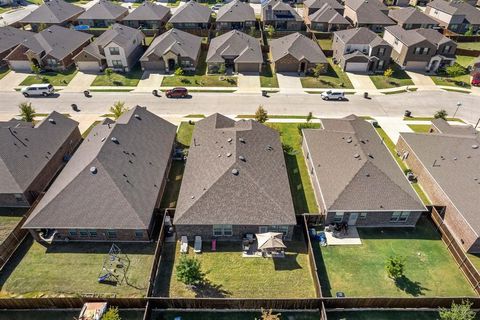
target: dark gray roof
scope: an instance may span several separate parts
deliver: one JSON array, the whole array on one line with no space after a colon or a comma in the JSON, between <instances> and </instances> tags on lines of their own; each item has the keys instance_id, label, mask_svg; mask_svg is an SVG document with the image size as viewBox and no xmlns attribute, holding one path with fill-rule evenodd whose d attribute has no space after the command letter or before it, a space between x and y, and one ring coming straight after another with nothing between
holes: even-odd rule
<instances>
[{"instance_id":1,"label":"dark gray roof","mask_svg":"<svg viewBox=\"0 0 480 320\"><path fill-rule=\"evenodd\" d=\"M429 134L401 133L400 135L412 149L415 156L438 184L443 191L457 209L464 217L477 234L480 234L480 216L478 212L480 205L480 147L480 139L479 134L463 136L444 134ZM474 148L475 144L478 148Z\"/></svg>"},{"instance_id":2,"label":"dark gray roof","mask_svg":"<svg viewBox=\"0 0 480 320\"><path fill-rule=\"evenodd\" d=\"M451 2L443 0L434 0L428 3L427 2L427 6L441 11L450 14L456 14L457 12L457 8L451 5Z\"/></svg>"},{"instance_id":3,"label":"dark gray roof","mask_svg":"<svg viewBox=\"0 0 480 320\"><path fill-rule=\"evenodd\" d=\"M237 122L219 114L215 114L196 123L184 174L174 219L175 225L204 225L221 224L244 225L295 225L296 221L282 147L278 132L253 120L242 120Z\"/></svg>"},{"instance_id":4,"label":"dark gray roof","mask_svg":"<svg viewBox=\"0 0 480 320\"><path fill-rule=\"evenodd\" d=\"M356 50L352 52L347 54L345 54L344 53L343 58L345 61L354 62L367 62L378 58L374 56L369 56L360 51Z\"/></svg>"},{"instance_id":5,"label":"dark gray roof","mask_svg":"<svg viewBox=\"0 0 480 320\"><path fill-rule=\"evenodd\" d=\"M78 19L91 20L95 20L95 19L99 20L106 19L113 20L117 19L123 15L128 12L128 8L122 7L122 6L106 0L101 0L95 4L79 16Z\"/></svg>"},{"instance_id":6,"label":"dark gray roof","mask_svg":"<svg viewBox=\"0 0 480 320\"><path fill-rule=\"evenodd\" d=\"M147 49L143 56L141 57L140 61L148 61L148 57L153 54L159 57L170 51L176 55L183 57L188 57L194 60L197 59L201 47L202 37L196 36L186 32L174 28L166 32L155 38Z\"/></svg>"},{"instance_id":7,"label":"dark gray roof","mask_svg":"<svg viewBox=\"0 0 480 320\"><path fill-rule=\"evenodd\" d=\"M52 112L41 122L34 127L31 123L15 120L4 122L0 122L0 152L0 194L9 193L22 193L26 191L30 185L47 165L53 156L65 142L72 133L77 129L78 123L56 112ZM71 152L75 146L72 146Z\"/></svg>"},{"instance_id":8,"label":"dark gray roof","mask_svg":"<svg viewBox=\"0 0 480 320\"><path fill-rule=\"evenodd\" d=\"M177 8L177 9L170 19L169 21L173 23L209 23L211 16L211 9L207 6L202 5L193 0L190 0L185 4Z\"/></svg>"},{"instance_id":9,"label":"dark gray roof","mask_svg":"<svg viewBox=\"0 0 480 320\"><path fill-rule=\"evenodd\" d=\"M469 125L451 125L446 121L442 119L435 119L431 121L433 126L441 133L451 135L475 135L478 133L477 132L473 126Z\"/></svg>"},{"instance_id":10,"label":"dark gray roof","mask_svg":"<svg viewBox=\"0 0 480 320\"><path fill-rule=\"evenodd\" d=\"M360 0L346 0L345 5L351 8L356 14L358 23L363 24L391 25L395 24L387 15L388 9L381 1L375 0L368 1Z\"/></svg>"},{"instance_id":11,"label":"dark gray roof","mask_svg":"<svg viewBox=\"0 0 480 320\"><path fill-rule=\"evenodd\" d=\"M322 7L309 16L310 22L326 23L340 25L350 25L350 23L346 18L341 15L332 7L328 4L324 4Z\"/></svg>"},{"instance_id":12,"label":"dark gray roof","mask_svg":"<svg viewBox=\"0 0 480 320\"><path fill-rule=\"evenodd\" d=\"M322 8L325 4L329 4L328 5L336 10L343 10L344 6L336 0L307 0L305 1L304 2L304 6L309 9L318 9Z\"/></svg>"},{"instance_id":13,"label":"dark gray roof","mask_svg":"<svg viewBox=\"0 0 480 320\"><path fill-rule=\"evenodd\" d=\"M368 44L372 46L381 45L388 45L388 43L384 40L377 34L369 29L365 27L360 27L362 28L357 28L338 31L334 32L334 35L338 36L338 38L346 44L353 44L351 45L360 44Z\"/></svg>"},{"instance_id":14,"label":"dark gray roof","mask_svg":"<svg viewBox=\"0 0 480 320\"><path fill-rule=\"evenodd\" d=\"M480 10L468 3L463 1L453 1L449 4L457 9L456 14L464 14L466 19L469 24L478 25L480 24Z\"/></svg>"},{"instance_id":15,"label":"dark gray roof","mask_svg":"<svg viewBox=\"0 0 480 320\"><path fill-rule=\"evenodd\" d=\"M270 48L273 60L276 61L289 54L299 61L305 60L311 63L326 63L328 62L322 50L316 42L297 32L271 41L270 44Z\"/></svg>"},{"instance_id":16,"label":"dark gray roof","mask_svg":"<svg viewBox=\"0 0 480 320\"><path fill-rule=\"evenodd\" d=\"M0 27L0 53L10 50L14 48L19 44L23 42L27 39L30 39L34 37L34 33L15 28L8 26L4 27Z\"/></svg>"},{"instance_id":17,"label":"dark gray roof","mask_svg":"<svg viewBox=\"0 0 480 320\"><path fill-rule=\"evenodd\" d=\"M136 8L123 19L125 21L144 21L148 20L153 21L160 21L165 19L170 13L170 8L162 5L157 5L153 2L145 1L140 6Z\"/></svg>"},{"instance_id":18,"label":"dark gray roof","mask_svg":"<svg viewBox=\"0 0 480 320\"><path fill-rule=\"evenodd\" d=\"M424 37L430 42L437 46L450 42L453 45L457 45L454 41L437 31L432 29L427 29L422 28L415 30Z\"/></svg>"},{"instance_id":19,"label":"dark gray roof","mask_svg":"<svg viewBox=\"0 0 480 320\"><path fill-rule=\"evenodd\" d=\"M396 25L394 26L390 26L385 28L385 31L387 31L393 35L394 37L407 46L411 46L420 43L420 42L429 41L428 39L424 37L421 33L417 32L420 29L414 29L406 30L401 27L402 26ZM432 30L437 33L439 32Z\"/></svg>"},{"instance_id":20,"label":"dark gray roof","mask_svg":"<svg viewBox=\"0 0 480 320\"><path fill-rule=\"evenodd\" d=\"M247 3L243 2L240 0L235 0L231 2L220 7L217 14L216 19L217 22L236 22L255 21L256 19L253 7L252 7Z\"/></svg>"},{"instance_id":21,"label":"dark gray roof","mask_svg":"<svg viewBox=\"0 0 480 320\"><path fill-rule=\"evenodd\" d=\"M25 17L19 22L24 23L46 23L57 24L62 23L68 20L77 15L81 14L84 10L83 8L69 3L62 0L51 0L44 3Z\"/></svg>"},{"instance_id":22,"label":"dark gray roof","mask_svg":"<svg viewBox=\"0 0 480 320\"><path fill-rule=\"evenodd\" d=\"M411 7L403 8L394 10L390 10L388 16L399 24L422 24L439 25L438 21L432 18L421 11L415 8Z\"/></svg>"},{"instance_id":23,"label":"dark gray roof","mask_svg":"<svg viewBox=\"0 0 480 320\"><path fill-rule=\"evenodd\" d=\"M319 185L321 191L320 206L327 211L413 211L424 211L425 207L407 180L404 174L392 156L371 124L353 115L343 119L321 119L323 129L311 129L303 130L303 134Z\"/></svg>"},{"instance_id":24,"label":"dark gray roof","mask_svg":"<svg viewBox=\"0 0 480 320\"><path fill-rule=\"evenodd\" d=\"M378 10L386 12L388 11L388 7L381 1L375 0L346 0L345 2L345 6L347 6L351 8L356 11L357 10L361 8L377 9Z\"/></svg>"},{"instance_id":25,"label":"dark gray roof","mask_svg":"<svg viewBox=\"0 0 480 320\"><path fill-rule=\"evenodd\" d=\"M262 6L263 20L288 20L303 21L302 17L301 17L293 7L287 3L280 0L270 0L263 3ZM267 17L267 10L269 6L271 6L273 13L273 17ZM285 11L289 11L289 17L285 17ZM278 16L274 13L278 11L282 12Z\"/></svg>"},{"instance_id":26,"label":"dark gray roof","mask_svg":"<svg viewBox=\"0 0 480 320\"><path fill-rule=\"evenodd\" d=\"M259 39L255 38L237 30L233 30L229 32L214 38L211 40L206 59L206 63L224 63L224 57L236 57L233 62L240 63L263 63L263 57Z\"/></svg>"},{"instance_id":27,"label":"dark gray roof","mask_svg":"<svg viewBox=\"0 0 480 320\"><path fill-rule=\"evenodd\" d=\"M25 223L23 228L142 229L149 228L155 206L158 199L165 172L169 162L176 132L175 126L141 107L136 107L121 116L115 124L110 120L95 126L91 132L62 171Z\"/></svg>"}]
</instances>

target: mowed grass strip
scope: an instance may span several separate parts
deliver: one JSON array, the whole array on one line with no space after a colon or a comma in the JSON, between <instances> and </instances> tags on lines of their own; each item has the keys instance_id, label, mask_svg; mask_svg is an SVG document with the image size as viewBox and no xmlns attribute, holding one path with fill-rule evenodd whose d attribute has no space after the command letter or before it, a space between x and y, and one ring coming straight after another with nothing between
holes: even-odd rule
<instances>
[{"instance_id":1,"label":"mowed grass strip","mask_svg":"<svg viewBox=\"0 0 480 320\"><path fill-rule=\"evenodd\" d=\"M0 216L0 244L2 244L9 235L18 224L22 218L21 216Z\"/></svg>"},{"instance_id":2,"label":"mowed grass strip","mask_svg":"<svg viewBox=\"0 0 480 320\"><path fill-rule=\"evenodd\" d=\"M408 128L409 126L414 132L419 133L426 133L430 132L431 126L432 125L414 124L408 124Z\"/></svg>"},{"instance_id":3,"label":"mowed grass strip","mask_svg":"<svg viewBox=\"0 0 480 320\"><path fill-rule=\"evenodd\" d=\"M66 86L73 79L77 72L75 69L71 69L67 71L57 72L48 72L42 73L38 75L33 75L29 76L22 81L21 86L27 86L35 84L49 83L55 86Z\"/></svg>"}]
</instances>

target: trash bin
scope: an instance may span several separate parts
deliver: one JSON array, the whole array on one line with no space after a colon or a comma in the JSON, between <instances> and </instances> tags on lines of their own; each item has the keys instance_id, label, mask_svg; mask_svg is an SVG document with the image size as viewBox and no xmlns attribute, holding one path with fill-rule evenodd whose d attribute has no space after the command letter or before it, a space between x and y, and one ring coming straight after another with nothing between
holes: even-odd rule
<instances>
[{"instance_id":1,"label":"trash bin","mask_svg":"<svg viewBox=\"0 0 480 320\"><path fill-rule=\"evenodd\" d=\"M158 91L157 90L153 90L152 93L154 96L158 96Z\"/></svg>"},{"instance_id":2,"label":"trash bin","mask_svg":"<svg viewBox=\"0 0 480 320\"><path fill-rule=\"evenodd\" d=\"M405 110L404 115L406 117L411 117L411 111L407 110Z\"/></svg>"},{"instance_id":3,"label":"trash bin","mask_svg":"<svg viewBox=\"0 0 480 320\"><path fill-rule=\"evenodd\" d=\"M88 90L86 90L83 92L85 97L90 97L90 91Z\"/></svg>"},{"instance_id":4,"label":"trash bin","mask_svg":"<svg viewBox=\"0 0 480 320\"><path fill-rule=\"evenodd\" d=\"M364 92L364 98L368 98L368 92Z\"/></svg>"}]
</instances>

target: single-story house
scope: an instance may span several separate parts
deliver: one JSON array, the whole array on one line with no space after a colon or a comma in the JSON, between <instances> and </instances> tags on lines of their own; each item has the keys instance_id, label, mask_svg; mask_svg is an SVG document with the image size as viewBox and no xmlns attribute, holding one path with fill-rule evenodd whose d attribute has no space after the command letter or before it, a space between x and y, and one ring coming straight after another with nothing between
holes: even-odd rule
<instances>
[{"instance_id":1,"label":"single-story house","mask_svg":"<svg viewBox=\"0 0 480 320\"><path fill-rule=\"evenodd\" d=\"M439 22L428 15L417 9L412 7L402 8L389 11L388 16L394 21L401 27L406 30L422 28L439 28Z\"/></svg>"},{"instance_id":2,"label":"single-story house","mask_svg":"<svg viewBox=\"0 0 480 320\"><path fill-rule=\"evenodd\" d=\"M427 4L425 13L438 21L441 26L456 33L464 33L471 28L474 33L480 30L480 11L469 3L462 1L433 0Z\"/></svg>"},{"instance_id":3,"label":"single-story house","mask_svg":"<svg viewBox=\"0 0 480 320\"><path fill-rule=\"evenodd\" d=\"M233 30L229 32L214 38L211 40L206 59L207 67L209 73L217 73L222 65L224 66L226 70L231 70L234 72L261 72L263 60L263 56L259 39L253 37L237 30Z\"/></svg>"},{"instance_id":4,"label":"single-story house","mask_svg":"<svg viewBox=\"0 0 480 320\"><path fill-rule=\"evenodd\" d=\"M324 4L324 6L305 18L305 23L311 30L323 32L331 32L339 30L343 30L351 27L351 23L336 10L328 4Z\"/></svg>"},{"instance_id":5,"label":"single-story house","mask_svg":"<svg viewBox=\"0 0 480 320\"><path fill-rule=\"evenodd\" d=\"M20 29L15 28L8 26L4 27L0 27L0 66L4 66L7 62L3 60L8 54L20 44L29 39L33 38L35 34L31 32Z\"/></svg>"},{"instance_id":6,"label":"single-story house","mask_svg":"<svg viewBox=\"0 0 480 320\"><path fill-rule=\"evenodd\" d=\"M78 17L78 23L81 25L87 25L94 28L105 28L118 22L128 15L128 8L122 6L106 0L100 0L88 9Z\"/></svg>"},{"instance_id":7,"label":"single-story house","mask_svg":"<svg viewBox=\"0 0 480 320\"><path fill-rule=\"evenodd\" d=\"M341 3L336 0L308 0L304 1L304 8L303 13L304 19L321 9L326 5L327 5L332 8L336 11L341 15L343 15L344 11L344 7Z\"/></svg>"},{"instance_id":8,"label":"single-story house","mask_svg":"<svg viewBox=\"0 0 480 320\"><path fill-rule=\"evenodd\" d=\"M366 0L345 0L345 6L344 17L351 22L352 26L357 28L362 27L366 27L375 32L381 33L386 26L397 24L388 17L388 7L381 2L377 0L370 1Z\"/></svg>"},{"instance_id":9,"label":"single-story house","mask_svg":"<svg viewBox=\"0 0 480 320\"><path fill-rule=\"evenodd\" d=\"M208 30L210 26L212 12L210 8L199 3L193 0L191 0L179 7L178 7L174 13L171 17L169 21L173 26L173 28L182 30Z\"/></svg>"},{"instance_id":10,"label":"single-story house","mask_svg":"<svg viewBox=\"0 0 480 320\"><path fill-rule=\"evenodd\" d=\"M35 125L24 121L14 120L0 122L0 170L0 207L30 207L37 198L47 187L77 147L81 140L81 136L77 122L61 114L54 111L43 120Z\"/></svg>"},{"instance_id":11,"label":"single-story house","mask_svg":"<svg viewBox=\"0 0 480 320\"><path fill-rule=\"evenodd\" d=\"M187 32L175 29L172 29L155 38L140 59L142 70L160 72L165 72L169 73L175 71L176 67L181 67L183 70L194 71L196 68L199 61L201 50L202 37L196 36Z\"/></svg>"},{"instance_id":12,"label":"single-story house","mask_svg":"<svg viewBox=\"0 0 480 320\"><path fill-rule=\"evenodd\" d=\"M249 31L252 28L256 28L256 19L254 10L252 6L247 3L240 0L234 0L230 2L221 6L217 13L216 18L216 30L242 30L245 32Z\"/></svg>"},{"instance_id":13,"label":"single-story house","mask_svg":"<svg viewBox=\"0 0 480 320\"><path fill-rule=\"evenodd\" d=\"M22 228L30 231L37 241L150 241L152 229L161 219L154 212L159 206L166 183L172 158L172 153L177 127L143 108L138 106L123 114L116 122L107 119L94 127L52 185L30 215Z\"/></svg>"},{"instance_id":14,"label":"single-story house","mask_svg":"<svg viewBox=\"0 0 480 320\"><path fill-rule=\"evenodd\" d=\"M85 47L91 42L92 35L58 26L53 25L36 34L33 38L29 39L18 45L15 49L11 51L5 59L12 70L19 71L30 71L32 64L36 65L45 70L65 70L74 64L73 58Z\"/></svg>"},{"instance_id":15,"label":"single-story house","mask_svg":"<svg viewBox=\"0 0 480 320\"><path fill-rule=\"evenodd\" d=\"M252 120L235 121L220 114L214 114L196 123L190 147L173 221L177 237L186 236L191 239L199 234L205 242L214 238L220 240L241 240L245 235L268 232L282 232L287 240L291 240L296 220L283 151L279 134L276 130Z\"/></svg>"},{"instance_id":16,"label":"single-story house","mask_svg":"<svg viewBox=\"0 0 480 320\"><path fill-rule=\"evenodd\" d=\"M480 138L477 131L471 126L457 125L450 125L446 122L441 120L435 120L433 133L401 133L397 145L397 150L405 160L434 206L443 207L439 212L445 224L459 244L469 253L480 253L480 221L478 211L480 204L479 190L480 184L478 175L480 166Z\"/></svg>"},{"instance_id":17,"label":"single-story house","mask_svg":"<svg viewBox=\"0 0 480 320\"><path fill-rule=\"evenodd\" d=\"M121 24L114 24L111 28L107 30L98 37L73 58L78 69L84 72L96 72L101 71L108 67L117 71L124 72L130 71L138 61L143 52L143 48L142 44L145 37L141 30L132 28Z\"/></svg>"},{"instance_id":18,"label":"single-story house","mask_svg":"<svg viewBox=\"0 0 480 320\"><path fill-rule=\"evenodd\" d=\"M457 45L454 41L444 36L435 30L431 29L416 29L406 30L397 25L395 26L386 27L383 39L392 46L392 52L391 56L394 61L404 69L411 70L429 71L434 72L443 67L451 65L455 62L455 53Z\"/></svg>"},{"instance_id":19,"label":"single-story house","mask_svg":"<svg viewBox=\"0 0 480 320\"><path fill-rule=\"evenodd\" d=\"M261 12L261 20L264 26L271 26L277 31L299 31L304 29L304 23L302 18L293 7L289 4L280 0L269 0L262 3Z\"/></svg>"},{"instance_id":20,"label":"single-story house","mask_svg":"<svg viewBox=\"0 0 480 320\"><path fill-rule=\"evenodd\" d=\"M169 8L165 6L156 4L152 2L146 1L136 8L123 19L122 23L133 28L150 29L159 29L165 26L165 25L171 16L171 12Z\"/></svg>"},{"instance_id":21,"label":"single-story house","mask_svg":"<svg viewBox=\"0 0 480 320\"><path fill-rule=\"evenodd\" d=\"M67 27L76 23L77 18L85 11L82 7L72 4L62 0L51 0L42 4L36 9L19 21L22 26L30 25L33 31L41 31L39 27L48 27L54 25L58 25Z\"/></svg>"},{"instance_id":22,"label":"single-story house","mask_svg":"<svg viewBox=\"0 0 480 320\"><path fill-rule=\"evenodd\" d=\"M303 129L303 136L302 147L313 186L320 213L325 218L325 225L345 222L351 225L370 227L411 227L415 226L422 213L427 210L371 123L354 115L340 119L321 119L322 129Z\"/></svg>"},{"instance_id":23,"label":"single-story house","mask_svg":"<svg viewBox=\"0 0 480 320\"><path fill-rule=\"evenodd\" d=\"M332 48L333 52L333 58L334 62L339 64L344 71L353 72L381 72L387 68L389 64L392 50L391 46L377 34L365 27L345 30L335 32L334 35Z\"/></svg>"},{"instance_id":24,"label":"single-story house","mask_svg":"<svg viewBox=\"0 0 480 320\"><path fill-rule=\"evenodd\" d=\"M292 34L270 41L270 52L275 71L278 72L288 72L307 73L312 71L319 64L324 65L325 72L327 72L328 60L318 44L311 39L299 33L292 33Z\"/></svg>"}]
</instances>

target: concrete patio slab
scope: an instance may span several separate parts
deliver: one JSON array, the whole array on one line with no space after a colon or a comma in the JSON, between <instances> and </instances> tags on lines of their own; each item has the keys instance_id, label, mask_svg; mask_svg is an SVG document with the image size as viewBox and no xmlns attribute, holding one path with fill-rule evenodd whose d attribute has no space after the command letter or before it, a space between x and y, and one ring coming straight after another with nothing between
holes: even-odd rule
<instances>
[{"instance_id":1,"label":"concrete patio slab","mask_svg":"<svg viewBox=\"0 0 480 320\"><path fill-rule=\"evenodd\" d=\"M327 245L337 246L338 245L361 245L362 243L357 228L354 226L349 226L348 228L348 232L345 234L338 232L325 231L325 233L327 240Z\"/></svg>"},{"instance_id":2,"label":"concrete patio slab","mask_svg":"<svg viewBox=\"0 0 480 320\"><path fill-rule=\"evenodd\" d=\"M0 80L0 90L3 91L14 91L16 87L18 87L25 79L26 78L31 75L30 73L26 73L16 72L12 70Z\"/></svg>"},{"instance_id":3,"label":"concrete patio slab","mask_svg":"<svg viewBox=\"0 0 480 320\"><path fill-rule=\"evenodd\" d=\"M300 80L300 76L296 73L277 73L277 77L280 90L281 93L288 93L293 94L304 93L304 89L303 88Z\"/></svg>"},{"instance_id":4,"label":"concrete patio slab","mask_svg":"<svg viewBox=\"0 0 480 320\"><path fill-rule=\"evenodd\" d=\"M258 73L250 73L246 74L238 74L237 77L238 88L237 93L259 93L261 90L260 82L260 78Z\"/></svg>"}]
</instances>

